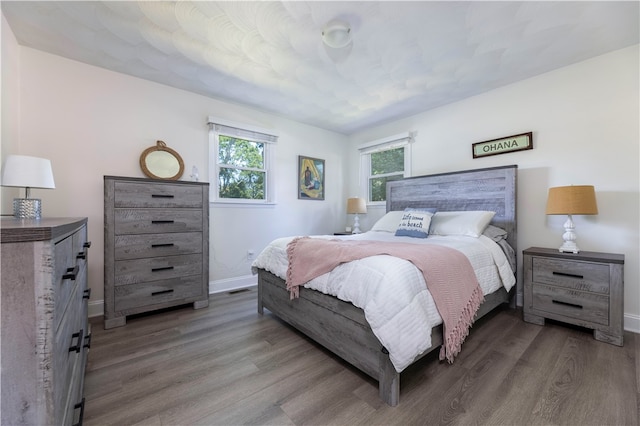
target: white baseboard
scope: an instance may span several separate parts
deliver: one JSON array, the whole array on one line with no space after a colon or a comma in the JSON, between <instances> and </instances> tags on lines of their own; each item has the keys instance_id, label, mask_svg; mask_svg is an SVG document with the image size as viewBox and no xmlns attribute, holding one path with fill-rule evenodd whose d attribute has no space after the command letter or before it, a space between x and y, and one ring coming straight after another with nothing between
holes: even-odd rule
<instances>
[{"instance_id":1,"label":"white baseboard","mask_svg":"<svg viewBox=\"0 0 640 426\"><path fill-rule=\"evenodd\" d=\"M636 315L626 314L623 319L624 323L624 329L627 331L640 334L640 316Z\"/></svg>"},{"instance_id":2,"label":"white baseboard","mask_svg":"<svg viewBox=\"0 0 640 426\"><path fill-rule=\"evenodd\" d=\"M238 290L247 288L257 286L257 275L247 275L244 276L232 278L213 281L209 282L209 293L212 294L225 292Z\"/></svg>"}]
</instances>

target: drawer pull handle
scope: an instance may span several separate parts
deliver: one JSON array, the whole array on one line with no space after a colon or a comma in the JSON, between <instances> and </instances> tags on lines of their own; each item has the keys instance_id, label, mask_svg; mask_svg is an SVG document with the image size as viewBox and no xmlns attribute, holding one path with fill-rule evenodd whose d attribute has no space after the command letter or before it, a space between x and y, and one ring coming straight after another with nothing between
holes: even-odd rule
<instances>
[{"instance_id":1,"label":"drawer pull handle","mask_svg":"<svg viewBox=\"0 0 640 426\"><path fill-rule=\"evenodd\" d=\"M164 194L151 194L152 198L174 198L174 195Z\"/></svg>"},{"instance_id":2,"label":"drawer pull handle","mask_svg":"<svg viewBox=\"0 0 640 426\"><path fill-rule=\"evenodd\" d=\"M172 220L152 220L152 224L172 224L176 221Z\"/></svg>"},{"instance_id":3,"label":"drawer pull handle","mask_svg":"<svg viewBox=\"0 0 640 426\"><path fill-rule=\"evenodd\" d=\"M80 329L79 332L75 333L72 334L72 339L77 339L76 343L77 344L69 347L69 352L74 352L79 353L82 347L83 335L84 334L83 329Z\"/></svg>"},{"instance_id":4,"label":"drawer pull handle","mask_svg":"<svg viewBox=\"0 0 640 426\"><path fill-rule=\"evenodd\" d=\"M63 280L69 279L71 280L75 280L79 271L79 266L76 265L75 267L71 268L67 268L67 271L62 277Z\"/></svg>"},{"instance_id":5,"label":"drawer pull handle","mask_svg":"<svg viewBox=\"0 0 640 426\"><path fill-rule=\"evenodd\" d=\"M84 252L79 252L77 255L77 259L86 259L87 253L86 251L82 251Z\"/></svg>"},{"instance_id":6,"label":"drawer pull handle","mask_svg":"<svg viewBox=\"0 0 640 426\"><path fill-rule=\"evenodd\" d=\"M90 299L91 292L91 288L88 288L84 290L83 295L83 299Z\"/></svg>"},{"instance_id":7,"label":"drawer pull handle","mask_svg":"<svg viewBox=\"0 0 640 426\"><path fill-rule=\"evenodd\" d=\"M85 248L90 248L91 246L91 241L88 241L84 243L83 246Z\"/></svg>"},{"instance_id":8,"label":"drawer pull handle","mask_svg":"<svg viewBox=\"0 0 640 426\"><path fill-rule=\"evenodd\" d=\"M551 273L554 275L555 275L573 278L582 279L585 277L582 275L567 273L561 272L557 272L555 271Z\"/></svg>"},{"instance_id":9,"label":"drawer pull handle","mask_svg":"<svg viewBox=\"0 0 640 426\"><path fill-rule=\"evenodd\" d=\"M83 346L83 348L91 349L90 348L92 336L92 334L88 334L90 335L85 336L85 342Z\"/></svg>"},{"instance_id":10,"label":"drawer pull handle","mask_svg":"<svg viewBox=\"0 0 640 426\"><path fill-rule=\"evenodd\" d=\"M161 244L152 244L151 247L154 248L167 247L171 247L175 245L172 243L163 243Z\"/></svg>"},{"instance_id":11,"label":"drawer pull handle","mask_svg":"<svg viewBox=\"0 0 640 426\"><path fill-rule=\"evenodd\" d=\"M175 268L172 266L167 266L169 267L164 267L152 268L151 271L153 272L157 272L167 270L171 270Z\"/></svg>"},{"instance_id":12,"label":"drawer pull handle","mask_svg":"<svg viewBox=\"0 0 640 426\"><path fill-rule=\"evenodd\" d=\"M561 301L555 300L552 299L552 303L566 306L576 308L581 309L584 307L581 305L575 304Z\"/></svg>"},{"instance_id":13,"label":"drawer pull handle","mask_svg":"<svg viewBox=\"0 0 640 426\"><path fill-rule=\"evenodd\" d=\"M76 409L80 409L79 420L78 418L78 423L73 424L72 426L82 426L83 422L84 411L85 403L85 399L83 396L82 400L74 405L74 410Z\"/></svg>"},{"instance_id":14,"label":"drawer pull handle","mask_svg":"<svg viewBox=\"0 0 640 426\"><path fill-rule=\"evenodd\" d=\"M168 289L170 290L166 290L154 292L151 293L151 296L153 296L165 294L171 293L175 290L172 289Z\"/></svg>"}]
</instances>

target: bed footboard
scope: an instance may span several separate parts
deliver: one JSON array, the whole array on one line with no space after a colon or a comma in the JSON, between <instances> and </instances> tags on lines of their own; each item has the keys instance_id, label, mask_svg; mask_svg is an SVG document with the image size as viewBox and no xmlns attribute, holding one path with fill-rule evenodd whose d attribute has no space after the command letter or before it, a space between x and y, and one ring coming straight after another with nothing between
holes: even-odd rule
<instances>
[{"instance_id":1,"label":"bed footboard","mask_svg":"<svg viewBox=\"0 0 640 426\"><path fill-rule=\"evenodd\" d=\"M299 299L291 300L282 279L264 270L258 270L258 312L262 314L264 307L301 332L365 373L379 381L379 397L389 405L394 406L399 403L400 376L391 363L388 353L372 332L364 316L364 312L351 304L330 296L300 287Z\"/></svg>"},{"instance_id":2,"label":"bed footboard","mask_svg":"<svg viewBox=\"0 0 640 426\"><path fill-rule=\"evenodd\" d=\"M392 407L399 403L400 385L400 374L395 369L389 358L389 354L371 330L362 310L349 303L328 295L301 287L299 299L291 300L283 280L267 271L258 270L258 313L262 314L265 308L307 336L379 382L379 398ZM509 302L511 295L503 289L486 296L476 315L476 320L500 305ZM416 361L442 345L443 340L442 325L432 328L432 346L414 361Z\"/></svg>"}]
</instances>

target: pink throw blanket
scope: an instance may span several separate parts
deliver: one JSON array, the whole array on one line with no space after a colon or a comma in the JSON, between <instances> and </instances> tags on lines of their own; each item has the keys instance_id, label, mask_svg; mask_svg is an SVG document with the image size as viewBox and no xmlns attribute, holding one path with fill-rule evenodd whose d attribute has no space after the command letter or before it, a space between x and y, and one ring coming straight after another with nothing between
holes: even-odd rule
<instances>
[{"instance_id":1,"label":"pink throw blanket","mask_svg":"<svg viewBox=\"0 0 640 426\"><path fill-rule=\"evenodd\" d=\"M332 270L337 266L343 263L375 255L388 255L411 261L423 274L428 288L433 298L444 325L444 343L440 353L440 359L446 359L451 363L460 351L462 343L467 336L475 315L484 297L471 264L465 255L458 250L438 245L420 245L408 243L332 240L302 237L291 240L287 247L288 265L286 285L292 299L299 296L299 286Z\"/></svg>"}]
</instances>

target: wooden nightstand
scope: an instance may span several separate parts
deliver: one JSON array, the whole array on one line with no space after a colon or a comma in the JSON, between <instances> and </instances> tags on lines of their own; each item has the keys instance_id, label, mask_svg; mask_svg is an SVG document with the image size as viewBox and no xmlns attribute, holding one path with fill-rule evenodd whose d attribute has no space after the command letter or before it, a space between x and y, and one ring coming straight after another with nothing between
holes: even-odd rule
<instances>
[{"instance_id":1,"label":"wooden nightstand","mask_svg":"<svg viewBox=\"0 0 640 426\"><path fill-rule=\"evenodd\" d=\"M583 251L577 254L560 252L556 249L533 247L523 251L524 275L524 321L544 325L546 318L574 324L594 330L594 339L620 346L623 346L623 279L624 255Z\"/></svg>"}]
</instances>

